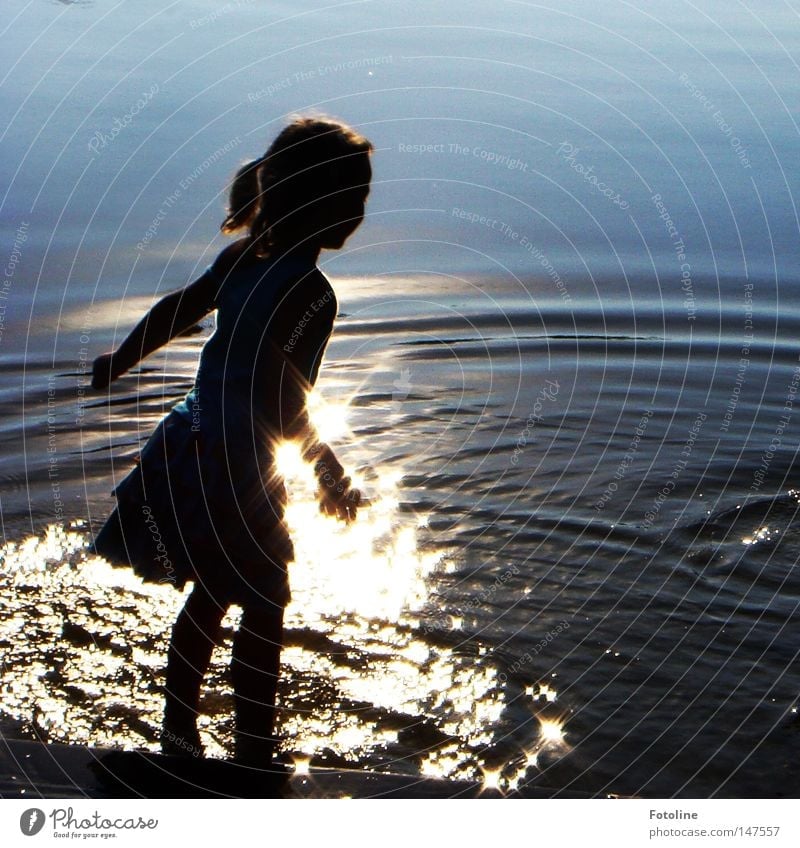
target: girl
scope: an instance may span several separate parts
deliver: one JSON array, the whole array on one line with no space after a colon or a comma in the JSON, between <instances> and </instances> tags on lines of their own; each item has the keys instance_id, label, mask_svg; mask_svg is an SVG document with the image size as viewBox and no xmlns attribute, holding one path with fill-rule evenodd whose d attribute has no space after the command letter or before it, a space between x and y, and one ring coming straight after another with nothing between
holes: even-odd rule
<instances>
[{"instance_id":1,"label":"girl","mask_svg":"<svg viewBox=\"0 0 800 848\"><path fill-rule=\"evenodd\" d=\"M283 518L286 493L273 461L276 443L287 438L299 441L304 457L316 465L321 510L347 521L354 519L360 498L331 449L319 440L306 411L306 396L315 381L338 308L334 291L315 263L322 248L339 249L362 221L371 175L370 142L345 125L328 120L301 117L285 127L263 157L248 163L235 175L222 232L246 234L222 251L210 268L192 284L160 300L114 352L101 355L94 362L92 387L99 390L215 309L216 331L203 348L194 388L160 423L142 450L137 467L114 489L118 505L96 537L92 550L115 564L131 565L142 578L183 588L187 579L195 584L174 626L168 652L162 750L170 754L203 754L196 723L201 684L227 608L236 603L244 612L234 640L231 665L235 710L235 758L248 763L264 762L272 756L272 732L284 609L290 598L286 569L294 553Z\"/></svg>"}]
</instances>

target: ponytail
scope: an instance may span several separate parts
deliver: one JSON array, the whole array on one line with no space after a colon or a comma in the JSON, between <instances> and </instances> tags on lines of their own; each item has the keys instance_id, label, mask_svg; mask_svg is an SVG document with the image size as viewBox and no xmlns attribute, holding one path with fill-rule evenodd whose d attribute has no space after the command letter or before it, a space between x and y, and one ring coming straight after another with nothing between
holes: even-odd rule
<instances>
[{"instance_id":1,"label":"ponytail","mask_svg":"<svg viewBox=\"0 0 800 848\"><path fill-rule=\"evenodd\" d=\"M256 159L247 163L238 170L231 185L227 210L228 214L221 226L221 232L228 234L233 234L245 228L249 228L259 211L261 190L259 176L259 169L263 163L263 159Z\"/></svg>"}]
</instances>

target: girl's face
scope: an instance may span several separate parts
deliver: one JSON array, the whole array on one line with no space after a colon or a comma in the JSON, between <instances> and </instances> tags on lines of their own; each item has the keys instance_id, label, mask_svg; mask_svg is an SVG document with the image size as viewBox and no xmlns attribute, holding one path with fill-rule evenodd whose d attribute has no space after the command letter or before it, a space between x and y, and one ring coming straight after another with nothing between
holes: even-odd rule
<instances>
[{"instance_id":1,"label":"girl's face","mask_svg":"<svg viewBox=\"0 0 800 848\"><path fill-rule=\"evenodd\" d=\"M363 220L366 200L369 193L369 185L371 178L371 168L368 153L363 153L357 165L353 168L354 174L353 187L335 194L325 206L323 218L328 225L320 228L320 244L321 248L336 249L341 248L352 233L356 230Z\"/></svg>"}]
</instances>

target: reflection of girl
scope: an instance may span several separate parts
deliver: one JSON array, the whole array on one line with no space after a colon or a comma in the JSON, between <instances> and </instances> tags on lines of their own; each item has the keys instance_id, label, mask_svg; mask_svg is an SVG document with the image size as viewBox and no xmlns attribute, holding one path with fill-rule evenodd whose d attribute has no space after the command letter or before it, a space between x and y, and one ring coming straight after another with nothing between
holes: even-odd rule
<instances>
[{"instance_id":1,"label":"reflection of girl","mask_svg":"<svg viewBox=\"0 0 800 848\"><path fill-rule=\"evenodd\" d=\"M306 411L306 394L315 381L337 311L334 291L315 263L322 248L339 249L362 221L370 179L370 143L344 124L303 117L286 126L263 157L239 169L232 187L224 233L248 233L223 251L204 275L187 287L160 300L115 352L102 355L94 361L93 387L102 388L210 312L217 309L217 329L203 349L194 389L160 423L142 450L139 464L116 488L117 507L95 538L94 550L116 564L129 564L147 581L195 584L174 626L168 656L162 749L169 754L201 754L202 749L196 724L201 684L227 608L236 603L244 612L234 640L231 670L234 689L237 759L256 763L270 757L284 608L290 598L286 567L294 555L283 517L286 492L274 466L274 445L283 438L300 440L305 459L315 461L322 510L346 520L354 519L360 498L330 448L319 440Z\"/></svg>"}]
</instances>

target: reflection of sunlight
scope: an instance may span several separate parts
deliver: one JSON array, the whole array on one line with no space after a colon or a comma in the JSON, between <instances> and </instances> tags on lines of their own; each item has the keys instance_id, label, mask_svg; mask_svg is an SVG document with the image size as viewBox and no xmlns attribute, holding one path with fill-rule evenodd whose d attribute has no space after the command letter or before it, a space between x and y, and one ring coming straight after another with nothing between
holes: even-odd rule
<instances>
[{"instance_id":1,"label":"reflection of sunlight","mask_svg":"<svg viewBox=\"0 0 800 848\"><path fill-rule=\"evenodd\" d=\"M495 769L482 769L482 778L483 790L491 790L503 793L503 787L502 768L497 768Z\"/></svg>"},{"instance_id":2,"label":"reflection of sunlight","mask_svg":"<svg viewBox=\"0 0 800 848\"><path fill-rule=\"evenodd\" d=\"M346 440L350 433L348 421L349 405L345 402L337 402L326 400L317 392L312 390L307 396L307 407L310 418L322 442L333 442ZM278 472L287 479L302 477L313 479L311 467L303 461L299 443L287 441L278 444L275 451L275 459Z\"/></svg>"},{"instance_id":3,"label":"reflection of sunlight","mask_svg":"<svg viewBox=\"0 0 800 848\"><path fill-rule=\"evenodd\" d=\"M51 524L42 533L0 546L2 592L0 606L0 638L5 642L0 672L4 716L32 725L44 739L79 744L142 746L144 726L158 727L162 707L158 693L155 697L137 678L150 679L159 674L164 662L164 636L177 612L182 595L170 587L146 585L128 568L112 568L98 557L86 558L86 522L76 521L68 525Z\"/></svg>"},{"instance_id":4,"label":"reflection of sunlight","mask_svg":"<svg viewBox=\"0 0 800 848\"><path fill-rule=\"evenodd\" d=\"M308 464L303 460L299 444L291 441L283 441L275 447L275 466L280 475L288 480L305 477L313 481L313 472Z\"/></svg>"},{"instance_id":5,"label":"reflection of sunlight","mask_svg":"<svg viewBox=\"0 0 800 848\"><path fill-rule=\"evenodd\" d=\"M477 645L477 654L426 641L420 632L418 612L428 600L425 582L440 558L417 542L423 533L418 516L397 510L399 477L384 475L371 480L370 503L351 526L319 514L314 500L313 475L304 472L289 483L297 561L292 567L294 601L287 612L287 626L298 638L284 648L279 734L286 739L298 774L305 774L314 760L332 755L360 764L377 755L387 768L397 758L414 758L422 775L482 781L483 787L509 793L537 767L539 753L566 748L560 718L539 719L540 733L501 769L485 764L483 752L493 745L507 702L497 668L485 648ZM42 534L0 546L8 598L17 598L0 609L0 639L11 644L0 670L5 712L15 719L34 720L48 738L71 743L155 748L163 706L159 687L169 630L185 596L171 587L145 584L128 568L112 568L99 557L85 557L86 531L75 526L50 525ZM231 651L226 639L206 682L210 690L200 728L209 756L225 756L230 747L228 721L230 706L225 674ZM550 705L557 693L544 681L525 689L534 703ZM235 614L226 618L226 634L236 628ZM37 636L20 637L33 620Z\"/></svg>"},{"instance_id":6,"label":"reflection of sunlight","mask_svg":"<svg viewBox=\"0 0 800 848\"><path fill-rule=\"evenodd\" d=\"M355 522L348 526L320 513L315 501L305 500L291 502L286 513L287 522L293 532L296 560L292 568L292 591L298 602L294 608L307 620L312 613L335 615L348 611L370 618L396 618L404 608L421 607L426 597L424 578L436 565L439 555L421 553L416 547L413 528L393 527L394 516L381 499L361 510Z\"/></svg>"},{"instance_id":7,"label":"reflection of sunlight","mask_svg":"<svg viewBox=\"0 0 800 848\"><path fill-rule=\"evenodd\" d=\"M289 643L282 653L279 732L299 774L307 774L311 763L332 755L358 764L378 762L387 767L401 758L414 762L424 775L481 780L485 788L507 792L512 787L511 764L487 767L483 754L493 744L508 701L491 653L461 617L451 617L454 644L422 634L420 611L429 603L430 575L437 569L444 570L447 551L428 529L428 517L409 509L401 490L403 471L396 466L369 469L363 490L367 500L351 525L319 513L313 471L294 443L280 446L276 456L290 496L286 514L297 556L289 571L293 597L286 616ZM143 583L129 568L112 568L99 557L86 555L87 524L53 525L39 535L0 547L5 583L20 599L0 610L0 639L13 643L10 661L0 668L0 686L7 695L3 708L11 716L27 720L35 704L38 724L56 741L156 748L163 706L161 684L169 629L186 595L170 587ZM230 747L231 709L227 667L235 616L226 619L224 646L216 653L204 684L204 715L198 723L209 755L224 756ZM347 405L325 404L315 419L326 439L347 430ZM535 767L537 752L563 742L560 722L542 723L541 736L521 743L533 747L525 763ZM540 683L530 695L551 702L555 691ZM18 635L35 619L35 638ZM471 646L465 653L454 642Z\"/></svg>"},{"instance_id":8,"label":"reflection of sunlight","mask_svg":"<svg viewBox=\"0 0 800 848\"><path fill-rule=\"evenodd\" d=\"M417 546L418 517L399 514L397 491L400 475L377 469L377 478L366 492L367 504L360 509L354 522L347 524L320 513L317 501L313 471L302 459L296 445L279 445L277 459L290 494L286 517L294 542L296 558L291 573L292 591L298 603L292 605L291 612L301 617L308 626L313 616L340 615L344 612L354 612L366 618L380 618L396 621L402 610L420 608L427 597L426 578L440 560L442 554L421 552Z\"/></svg>"},{"instance_id":9,"label":"reflection of sunlight","mask_svg":"<svg viewBox=\"0 0 800 848\"><path fill-rule=\"evenodd\" d=\"M81 548L86 542L83 534L66 530L62 525L49 525L42 537L33 535L19 543L9 542L0 548L0 561L5 574L16 574L25 581L34 573L44 574L50 564L60 563L65 558Z\"/></svg>"},{"instance_id":10,"label":"reflection of sunlight","mask_svg":"<svg viewBox=\"0 0 800 848\"><path fill-rule=\"evenodd\" d=\"M540 758L543 752L547 752L548 759L569 751L570 747L564 738L563 728L566 720L562 717L545 717L541 715L536 715L540 732L539 738L534 745L522 748L521 755L514 759L503 772L503 787L508 791L518 790L521 786L530 782L531 778L530 771L540 772L542 768Z\"/></svg>"},{"instance_id":11,"label":"reflection of sunlight","mask_svg":"<svg viewBox=\"0 0 800 848\"><path fill-rule=\"evenodd\" d=\"M537 683L525 688L525 693L538 699L543 699L547 702L550 703L555 701L557 696L556 690L549 686L548 683Z\"/></svg>"},{"instance_id":12,"label":"reflection of sunlight","mask_svg":"<svg viewBox=\"0 0 800 848\"><path fill-rule=\"evenodd\" d=\"M524 764L525 769L532 768L539 768L539 751L538 747L533 749L525 749L524 752L525 757Z\"/></svg>"},{"instance_id":13,"label":"reflection of sunlight","mask_svg":"<svg viewBox=\"0 0 800 848\"><path fill-rule=\"evenodd\" d=\"M563 721L559 719L545 718L539 718L541 738L545 744L556 745L560 745L564 743L563 725Z\"/></svg>"},{"instance_id":14,"label":"reflection of sunlight","mask_svg":"<svg viewBox=\"0 0 800 848\"><path fill-rule=\"evenodd\" d=\"M751 536L742 539L742 543L745 545L754 545L762 541L771 541L772 535L771 537L772 532L779 534L777 530L771 532L770 528L765 526L757 529Z\"/></svg>"},{"instance_id":15,"label":"reflection of sunlight","mask_svg":"<svg viewBox=\"0 0 800 848\"><path fill-rule=\"evenodd\" d=\"M460 769L464 767L464 754L459 745L453 744L446 746L431 754L423 760L420 766L420 773L427 777L446 778L458 774Z\"/></svg>"},{"instance_id":16,"label":"reflection of sunlight","mask_svg":"<svg viewBox=\"0 0 800 848\"><path fill-rule=\"evenodd\" d=\"M473 657L458 655L447 649L434 649L419 642L413 632L387 626L378 628L364 623L360 633L328 621L331 636L341 645L346 637L370 658L363 664L343 666L333 654L292 646L284 649L283 660L299 684L303 704L323 679L336 681L336 698L300 716L288 714L281 733L291 739L302 757L326 750L352 758L398 743L399 735L395 724L383 724L392 716L414 716L414 724L406 730L404 744L420 756L419 772L431 777L475 779L479 775L480 750L491 744L503 703L498 695L496 670L490 666L476 668ZM445 745L430 748L429 731L434 727L454 740ZM362 714L362 705L369 704L368 717Z\"/></svg>"},{"instance_id":17,"label":"reflection of sunlight","mask_svg":"<svg viewBox=\"0 0 800 848\"><path fill-rule=\"evenodd\" d=\"M357 764L379 752L384 764L413 751L421 772L440 777L479 779L483 750L491 744L505 703L496 668L480 646L477 656L427 642L420 634L418 612L428 600L426 580L441 554L422 547L419 516L397 509L399 474L370 477L370 503L350 526L318 513L312 475L302 462L300 478L288 482L298 561L291 567L294 601L287 612L287 627L300 639L284 648L279 734L288 740L299 774L327 751ZM39 535L0 546L8 597L17 600L0 608L0 638L11 643L0 670L6 714L24 721L35 714L38 727L53 740L84 744L156 747L162 707L160 684L169 629L186 595L169 587L143 583L129 568L112 568L99 557L86 556L86 526L52 525ZM225 756L230 746L226 670L231 650L227 638L206 679L208 712L198 722L209 756ZM20 638L30 621L36 621L36 638ZM226 634L236 629L235 613L226 618Z\"/></svg>"},{"instance_id":18,"label":"reflection of sunlight","mask_svg":"<svg viewBox=\"0 0 800 848\"><path fill-rule=\"evenodd\" d=\"M128 293L122 298L105 301L93 300L90 309L92 329L97 333L101 330L114 329L130 324L132 326L141 315L154 305L154 297L150 295L135 296ZM82 304L74 309L64 309L59 315L59 327L63 330L82 330L86 327L88 314L86 305ZM173 262L174 257L164 257Z\"/></svg>"},{"instance_id":19,"label":"reflection of sunlight","mask_svg":"<svg viewBox=\"0 0 800 848\"><path fill-rule=\"evenodd\" d=\"M423 603L427 593L425 579L441 558L441 554L427 554L418 549L416 533L427 525L427 516L400 515L398 511L398 488L403 475L398 469L376 469L366 488L356 473L347 470L366 498L355 521L348 525L320 513L316 495L316 483L311 465L303 460L297 443L282 443L276 449L276 465L291 494L285 516L293 538L296 556L291 575L293 592L298 601L294 611L308 622L310 611L315 610L318 615L340 615L347 610L369 618L380 617L394 621L403 609L416 609ZM348 435L348 402L330 402L312 390L307 401L310 416L322 439L335 441Z\"/></svg>"},{"instance_id":20,"label":"reflection of sunlight","mask_svg":"<svg viewBox=\"0 0 800 848\"><path fill-rule=\"evenodd\" d=\"M312 390L307 397L307 407L309 416L321 439L326 442L339 440L349 435L348 415L349 405L345 402L336 402L324 399L317 391Z\"/></svg>"},{"instance_id":21,"label":"reflection of sunlight","mask_svg":"<svg viewBox=\"0 0 800 848\"><path fill-rule=\"evenodd\" d=\"M311 758L308 754L302 753L295 753L292 757L294 769L294 773L298 775L305 775L309 774L309 770Z\"/></svg>"},{"instance_id":22,"label":"reflection of sunlight","mask_svg":"<svg viewBox=\"0 0 800 848\"><path fill-rule=\"evenodd\" d=\"M293 601L286 613L289 627L326 633L339 645L351 644L369 660L362 665L344 665L333 655L293 646L285 650L283 659L304 680L334 679L338 703L284 724L282 730L307 757L327 748L341 755L357 756L358 752L398 743L398 732L359 716L359 710L342 708L344 704L370 704L370 710L419 717L421 751L426 748L423 729L432 725L477 749L488 744L504 703L497 695L496 670L489 664L476 667L474 658L458 656L446 648L434 649L418 637L416 613L428 600L427 578L443 557L440 551L428 552L418 546L428 518L398 510L401 471L377 467L364 493L368 501L349 526L318 511L313 473L290 446L278 454L290 496L285 517L292 533L296 556L291 571ZM419 765L423 774L467 777L477 769L477 759L455 745L426 752Z\"/></svg>"}]
</instances>

